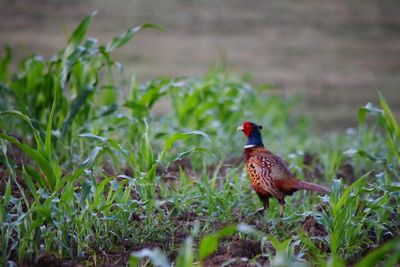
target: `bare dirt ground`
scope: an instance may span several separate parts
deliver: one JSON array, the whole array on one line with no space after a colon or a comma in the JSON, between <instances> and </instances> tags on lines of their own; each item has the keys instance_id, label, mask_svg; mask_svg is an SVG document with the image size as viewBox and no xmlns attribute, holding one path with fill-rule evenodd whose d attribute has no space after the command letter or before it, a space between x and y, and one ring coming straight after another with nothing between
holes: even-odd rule
<instances>
[{"instance_id":1,"label":"bare dirt ground","mask_svg":"<svg viewBox=\"0 0 400 267\"><path fill-rule=\"evenodd\" d=\"M265 1L247 0L214 1L210 0L134 0L108 1L104 0L76 1L39 0L34 2L19 0L0 0L0 48L9 43L14 48L16 57L20 58L33 52L49 56L64 47L68 36L83 17L95 10L99 11L90 29L90 35L105 41L118 34L127 28L146 22L156 23L166 27L166 33L150 30L140 33L135 40L115 53L115 58L126 64L126 75L134 75L141 81L165 75L181 76L188 75L203 75L209 68L222 61L226 62L230 70L239 74L250 73L256 82L275 84L284 93L304 95L303 105L297 111L313 115L320 130L332 130L355 126L358 107L369 101L376 102L378 89L384 94L396 113L400 115L400 2L395 0L316 1L274 0Z\"/></svg>"}]
</instances>

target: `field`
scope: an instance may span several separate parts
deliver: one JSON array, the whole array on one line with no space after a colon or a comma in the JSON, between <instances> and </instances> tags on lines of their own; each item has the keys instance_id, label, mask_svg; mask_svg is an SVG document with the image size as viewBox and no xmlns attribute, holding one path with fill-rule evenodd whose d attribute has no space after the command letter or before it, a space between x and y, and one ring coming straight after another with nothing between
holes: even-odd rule
<instances>
[{"instance_id":1,"label":"field","mask_svg":"<svg viewBox=\"0 0 400 267\"><path fill-rule=\"evenodd\" d=\"M13 48L15 58L20 59L35 52L48 58L63 48L70 33L81 18L98 9L96 20L89 30L89 35L105 42L126 28L149 22L162 25L166 31L144 31L134 42L112 53L115 60L124 62L126 76L134 76L141 82L160 77L202 76L209 69L223 61L229 72L252 77L257 84L265 83L272 84L278 89L274 93L296 95L302 98L295 111L312 118L312 127L321 132L335 131L357 126L357 108L368 102L378 104L378 90L384 94L395 115L400 116L400 78L398 74L400 70L400 2L395 0L384 0L323 1L304 0L301 4L295 0L244 1L240 0L217 1L209 0L194 1L170 0L120 0L116 3L107 0L65 1L40 0L33 5L27 5L25 0L4 1L0 2L0 48L9 43Z\"/></svg>"},{"instance_id":2,"label":"field","mask_svg":"<svg viewBox=\"0 0 400 267\"><path fill-rule=\"evenodd\" d=\"M298 112L299 98L278 94L273 87L233 75L221 65L210 70L202 77L173 78L167 77L141 82L123 77L123 63L115 62L111 53L136 40L130 40L146 31L160 31L158 25L144 24L103 42L86 37L94 15L85 18L70 35L66 47L52 57L31 56L19 62L17 71L12 71L12 50L7 48L0 62L0 233L1 239L0 260L3 267L13 262L21 266L156 266L315 266L374 266L378 264L393 266L400 263L400 218L399 214L400 128L383 94L377 96L376 104L365 103L356 114L359 124L357 128L341 132L317 135L312 129L310 118ZM265 216L253 212L262 205L251 188L244 168L242 150L246 138L235 128L248 119L264 126L263 135L266 146L283 157L292 171L300 178L330 186L333 193L325 197L308 192L298 192L287 198L284 217L280 218L278 202L273 200ZM169 105L163 112L159 112L159 105Z\"/></svg>"}]
</instances>

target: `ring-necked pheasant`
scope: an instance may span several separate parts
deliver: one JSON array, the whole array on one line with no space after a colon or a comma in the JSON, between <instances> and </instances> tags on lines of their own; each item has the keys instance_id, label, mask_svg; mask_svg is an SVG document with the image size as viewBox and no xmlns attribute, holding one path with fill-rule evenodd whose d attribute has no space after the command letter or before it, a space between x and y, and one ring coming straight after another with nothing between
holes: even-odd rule
<instances>
[{"instance_id":1,"label":"ring-necked pheasant","mask_svg":"<svg viewBox=\"0 0 400 267\"><path fill-rule=\"evenodd\" d=\"M293 194L296 191L301 189L310 190L322 193L329 193L330 189L327 187L300 180L289 170L284 162L281 158L265 148L262 141L260 130L263 127L251 122L246 122L237 129L240 130L249 138L244 148L244 153L246 162L246 166L249 178L253 187L263 204L263 208L257 211L265 211L269 205L269 198L273 197L277 199L280 205L280 215L282 218L285 202L284 200L285 196Z\"/></svg>"}]
</instances>

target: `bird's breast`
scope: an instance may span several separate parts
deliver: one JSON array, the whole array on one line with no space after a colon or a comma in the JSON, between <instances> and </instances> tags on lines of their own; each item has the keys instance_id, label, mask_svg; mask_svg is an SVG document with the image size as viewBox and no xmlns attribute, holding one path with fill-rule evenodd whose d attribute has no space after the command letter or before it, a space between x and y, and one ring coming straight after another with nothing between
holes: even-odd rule
<instances>
[{"instance_id":1,"label":"bird's breast","mask_svg":"<svg viewBox=\"0 0 400 267\"><path fill-rule=\"evenodd\" d=\"M258 193L263 195L268 194L268 189L267 191L268 183L268 177L261 177L259 170L257 170L257 167L254 162L249 161L248 163L247 161L247 169L248 177L251 183L254 190Z\"/></svg>"}]
</instances>

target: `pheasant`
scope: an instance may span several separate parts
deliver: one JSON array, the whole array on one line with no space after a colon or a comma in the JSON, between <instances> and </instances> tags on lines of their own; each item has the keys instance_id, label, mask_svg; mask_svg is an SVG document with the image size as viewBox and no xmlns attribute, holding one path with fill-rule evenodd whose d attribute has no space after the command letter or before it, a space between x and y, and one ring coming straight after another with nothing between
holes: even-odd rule
<instances>
[{"instance_id":1,"label":"pheasant","mask_svg":"<svg viewBox=\"0 0 400 267\"><path fill-rule=\"evenodd\" d=\"M263 144L260 131L263 127L251 122L246 122L236 129L241 130L248 138L246 145L244 147L244 154L246 162L246 166L248 175L253 188L259 197L263 204L263 208L256 210L259 212L264 212L269 206L269 198L273 197L277 199L280 205L280 216L283 217L284 207L285 202L284 199L286 195L291 195L296 191L301 189L315 191L321 193L329 193L330 189L324 186L300 180L289 170L284 162L281 158L265 148Z\"/></svg>"}]
</instances>

